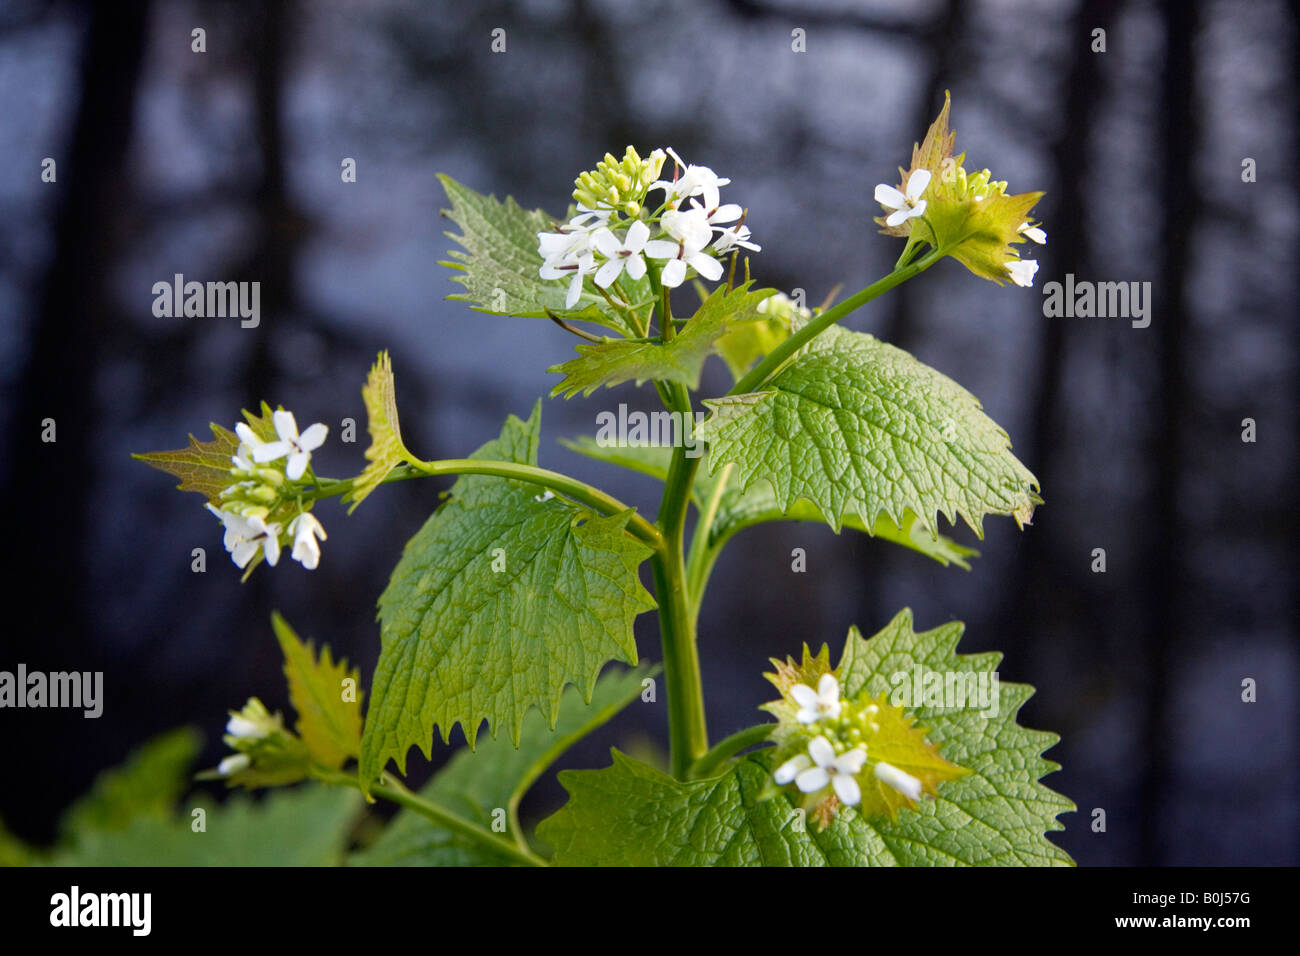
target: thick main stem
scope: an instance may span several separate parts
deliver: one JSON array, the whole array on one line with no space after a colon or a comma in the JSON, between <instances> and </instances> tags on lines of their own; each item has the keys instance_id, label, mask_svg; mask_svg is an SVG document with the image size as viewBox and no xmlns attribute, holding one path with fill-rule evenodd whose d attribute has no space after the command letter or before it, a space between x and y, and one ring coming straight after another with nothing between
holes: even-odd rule
<instances>
[{"instance_id":1,"label":"thick main stem","mask_svg":"<svg viewBox=\"0 0 1300 956\"><path fill-rule=\"evenodd\" d=\"M672 774L684 780L693 763L708 750L708 742L700 664L683 556L685 519L691 489L700 459L686 456L684 442L675 448L666 483L657 522L665 547L652 558L654 585L658 603L669 717L670 756ZM676 408L689 422L690 400L681 385L668 387Z\"/></svg>"}]
</instances>

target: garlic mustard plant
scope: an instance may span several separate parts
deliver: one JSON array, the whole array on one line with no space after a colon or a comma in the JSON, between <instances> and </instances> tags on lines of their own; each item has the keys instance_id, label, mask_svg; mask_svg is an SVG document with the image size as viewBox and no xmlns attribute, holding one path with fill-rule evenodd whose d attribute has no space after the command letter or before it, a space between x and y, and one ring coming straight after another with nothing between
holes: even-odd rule
<instances>
[{"instance_id":1,"label":"garlic mustard plant","mask_svg":"<svg viewBox=\"0 0 1300 956\"><path fill-rule=\"evenodd\" d=\"M1057 738L1015 722L1032 688L996 680L997 654L959 655L960 623L917 632L906 609L868 638L851 627L835 665L817 634L767 675L779 696L761 706L766 719L717 740L707 727L697 624L715 562L733 537L755 524L777 521L825 522L968 570L976 552L942 532L939 516L980 536L986 516L1009 516L1022 528L1042 501L1037 480L969 391L906 352L840 324L850 314L948 257L995 285L1032 286L1039 263L1018 250L1048 238L1031 213L1042 193L1018 193L956 152L948 100L905 166L861 198L878 203L880 232L902 244L893 270L835 305L815 306L754 281L762 214L745 206L745 187L664 147L606 156L578 177L559 216L479 193L444 175L457 246L445 261L464 301L480 312L553 321L556 335L575 335L575 357L548 370L558 376L551 398L589 397L626 383L653 388L674 428L659 445L586 439L565 443L570 450L662 481L658 511L645 515L607 491L540 464L541 402L465 458L422 460L403 441L391 357L382 352L362 387L370 440L362 470L349 479L317 475L312 456L328 438L323 422L299 431L293 413L269 406L180 450L139 455L205 498L233 561L245 573L286 573L282 550L307 571L330 559L315 504L338 497L354 511L384 484L439 476L456 480L405 548L379 601L380 657L366 690L358 673L272 616L298 721L292 726L254 697L227 718L228 754L207 776L235 787L346 787L403 808L352 852L351 862L445 865L789 865L1070 864L1069 857L1045 837L1074 805L1039 782L1056 767L1041 755ZM607 767L561 772L568 802L533 829L519 819L519 800L565 749L629 706L667 725L669 755L660 767L615 750ZM998 697L949 706L893 697L894 675L924 672ZM427 755L459 725L469 743L417 794L401 781L412 745ZM657 667L642 662L632 623L644 612L658 615ZM701 370L709 356L721 357L734 381L727 393L700 398Z\"/></svg>"}]
</instances>

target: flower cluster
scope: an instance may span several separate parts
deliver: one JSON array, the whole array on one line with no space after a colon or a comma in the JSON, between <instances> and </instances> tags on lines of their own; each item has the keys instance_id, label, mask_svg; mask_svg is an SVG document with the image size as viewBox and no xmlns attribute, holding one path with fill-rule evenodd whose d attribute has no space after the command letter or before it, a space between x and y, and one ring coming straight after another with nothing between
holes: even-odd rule
<instances>
[{"instance_id":1,"label":"flower cluster","mask_svg":"<svg viewBox=\"0 0 1300 956\"><path fill-rule=\"evenodd\" d=\"M922 144L915 146L910 169L900 171L903 179L898 187L882 183L876 187L874 197L886 214L876 220L886 234L907 238L908 244L899 263L906 261L915 244L924 243L958 259L976 274L1000 283L1008 279L1021 286L1030 287L1039 266L1036 259L1022 259L1015 247L1026 239L1038 244L1046 243L1046 233L1027 215L1042 193L1007 194L1007 182L994 180L988 168L969 174L963 166L965 154L954 155L955 136L948 128L949 103L948 98Z\"/></svg>"},{"instance_id":2,"label":"flower cluster","mask_svg":"<svg viewBox=\"0 0 1300 956\"><path fill-rule=\"evenodd\" d=\"M816 689L801 683L790 687L789 696L799 708L794 718L809 730L805 747L784 761L774 772L775 784L783 787L792 784L800 791L816 800L832 791L839 802L847 806L858 806L862 801L862 788L859 778L865 771L911 801L919 800L923 788L921 780L883 760L871 759L870 741L880 728L877 718L881 708L874 703L852 701L841 697L838 679L829 671L821 676Z\"/></svg>"},{"instance_id":3,"label":"flower cluster","mask_svg":"<svg viewBox=\"0 0 1300 956\"><path fill-rule=\"evenodd\" d=\"M205 778L222 778L232 785L243 785L251 787L289 784L307 776L310 760L306 745L284 726L281 714L271 714L259 698L250 698L242 710L230 712L223 741L236 752L222 759L215 771L201 776Z\"/></svg>"},{"instance_id":4,"label":"flower cluster","mask_svg":"<svg viewBox=\"0 0 1300 956\"><path fill-rule=\"evenodd\" d=\"M691 272L711 281L720 279L724 270L719 257L745 250L758 251L762 248L753 242L740 205L721 203L720 188L731 180L719 177L709 168L685 163L671 148L654 150L645 160L630 145L621 161L608 154L595 170L579 175L573 194L578 213L552 232L538 232L538 253L543 261L538 274L546 280L568 279L566 308L575 308L589 276L597 289L606 291L624 272L632 281L644 278L652 261L661 286L672 289L682 284ZM673 179L657 179L667 156L674 161ZM652 191L662 191L663 200L653 209L645 202Z\"/></svg>"},{"instance_id":5,"label":"flower cluster","mask_svg":"<svg viewBox=\"0 0 1300 956\"><path fill-rule=\"evenodd\" d=\"M206 506L224 525L224 545L237 566L246 570L259 554L273 567L281 556L282 544L292 543L291 557L308 569L316 569L320 558L319 542L327 537L319 521L300 502L299 493L310 463L311 453L323 444L329 429L322 423L313 424L300 434L293 413L279 409L271 415L275 438L261 436L247 423L239 423L234 430L240 442L231 460L231 472L234 482L220 493L220 508L210 503Z\"/></svg>"}]
</instances>

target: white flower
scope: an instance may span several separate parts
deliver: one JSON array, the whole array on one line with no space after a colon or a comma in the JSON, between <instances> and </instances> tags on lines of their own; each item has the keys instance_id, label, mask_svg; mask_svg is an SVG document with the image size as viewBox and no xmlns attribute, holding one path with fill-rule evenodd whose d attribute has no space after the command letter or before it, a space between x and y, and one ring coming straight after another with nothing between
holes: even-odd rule
<instances>
[{"instance_id":1,"label":"white flower","mask_svg":"<svg viewBox=\"0 0 1300 956\"><path fill-rule=\"evenodd\" d=\"M663 215L661 224L672 240L657 239L646 243L644 253L651 258L668 260L661 273L662 286L674 289L684 281L688 265L693 266L700 275L714 282L722 276L723 264L703 251L714 235L703 210L693 209L684 212L670 210Z\"/></svg>"},{"instance_id":2,"label":"white flower","mask_svg":"<svg viewBox=\"0 0 1300 956\"><path fill-rule=\"evenodd\" d=\"M751 235L749 227L744 225L738 225L730 228L721 230L713 246L714 252L720 255L730 252L734 248L742 248L757 252L762 250L760 245L748 241Z\"/></svg>"},{"instance_id":3,"label":"white flower","mask_svg":"<svg viewBox=\"0 0 1300 956\"><path fill-rule=\"evenodd\" d=\"M1030 226L1030 222L1024 222L1018 228L1018 232L1024 235L1037 244L1045 244L1047 237L1045 231L1038 227L1034 226Z\"/></svg>"},{"instance_id":4,"label":"white flower","mask_svg":"<svg viewBox=\"0 0 1300 956\"><path fill-rule=\"evenodd\" d=\"M251 765L251 760L247 754L240 753L229 756L223 759L218 766L218 773L227 777L246 769Z\"/></svg>"},{"instance_id":5,"label":"white flower","mask_svg":"<svg viewBox=\"0 0 1300 956\"><path fill-rule=\"evenodd\" d=\"M1038 261L1030 259L1012 259L1007 261L1006 268L1012 280L1018 285L1024 287L1031 287L1038 268Z\"/></svg>"},{"instance_id":6,"label":"white flower","mask_svg":"<svg viewBox=\"0 0 1300 956\"><path fill-rule=\"evenodd\" d=\"M813 765L810 757L806 754L801 753L783 763L775 772L774 777L777 784L783 786L795 780L800 773Z\"/></svg>"},{"instance_id":7,"label":"white flower","mask_svg":"<svg viewBox=\"0 0 1300 956\"><path fill-rule=\"evenodd\" d=\"M816 691L804 684L797 684L790 688L790 695L801 708L795 717L800 723L807 724L814 723L824 718L837 719L841 711L840 689L837 680L833 674L827 673L821 677Z\"/></svg>"},{"instance_id":8,"label":"white flower","mask_svg":"<svg viewBox=\"0 0 1300 956\"><path fill-rule=\"evenodd\" d=\"M701 248L684 243L674 243L663 240L655 240L647 243L645 253L650 257L668 259L662 271L660 279L663 286L670 289L679 286L685 280L688 265L695 268L699 275L711 281L716 281L722 276L723 266L717 259L704 253Z\"/></svg>"},{"instance_id":9,"label":"white flower","mask_svg":"<svg viewBox=\"0 0 1300 956\"><path fill-rule=\"evenodd\" d=\"M714 237L706 215L702 209L694 208L686 211L670 210L664 213L661 220L661 226L671 239L701 248L707 245Z\"/></svg>"},{"instance_id":10,"label":"white flower","mask_svg":"<svg viewBox=\"0 0 1300 956\"><path fill-rule=\"evenodd\" d=\"M718 206L718 188L730 183L730 179L718 177L709 167L686 164L671 147L667 151L676 164L674 181L660 180L653 183L649 189L661 188L665 191L667 203L675 209L682 198L703 194L710 209Z\"/></svg>"},{"instance_id":11,"label":"white flower","mask_svg":"<svg viewBox=\"0 0 1300 956\"><path fill-rule=\"evenodd\" d=\"M573 260L559 263L549 261L543 264L539 272L541 278L546 279L571 278L566 300L566 308L573 308L581 295L584 276L594 271L596 267L594 257L589 251Z\"/></svg>"},{"instance_id":12,"label":"white flower","mask_svg":"<svg viewBox=\"0 0 1300 956\"><path fill-rule=\"evenodd\" d=\"M236 470L244 472L252 472L255 466L251 448L249 444L245 442L241 442L231 460L233 465Z\"/></svg>"},{"instance_id":13,"label":"white flower","mask_svg":"<svg viewBox=\"0 0 1300 956\"><path fill-rule=\"evenodd\" d=\"M691 199L691 207L704 213L707 221L712 228L722 229L720 224L733 222L740 218L743 213L742 207L736 203L720 204L717 186L710 185L704 188L703 193L704 203L702 204L696 199Z\"/></svg>"},{"instance_id":14,"label":"white flower","mask_svg":"<svg viewBox=\"0 0 1300 956\"><path fill-rule=\"evenodd\" d=\"M882 761L875 765L874 774L876 778L914 801L920 800L923 785L919 779L886 762Z\"/></svg>"},{"instance_id":15,"label":"white flower","mask_svg":"<svg viewBox=\"0 0 1300 956\"><path fill-rule=\"evenodd\" d=\"M311 452L323 445L328 433L327 425L315 423L299 436L295 418L292 413L284 410L278 410L273 413L273 421L279 440L253 447L253 459L259 463L268 462L287 455L286 476L295 481L301 478L310 460Z\"/></svg>"},{"instance_id":16,"label":"white flower","mask_svg":"<svg viewBox=\"0 0 1300 956\"><path fill-rule=\"evenodd\" d=\"M642 278L647 270L642 252L650 235L650 229L644 222L637 220L629 228L624 239L620 242L613 232L606 228L600 229L592 235L592 242L595 248L608 259L595 274L594 281L599 288L607 288L626 269L628 276L635 280Z\"/></svg>"},{"instance_id":17,"label":"white flower","mask_svg":"<svg viewBox=\"0 0 1300 956\"><path fill-rule=\"evenodd\" d=\"M236 565L242 569L247 567L260 548L264 550L267 563L273 567L277 563L280 555L279 533L281 529L278 523L266 524L262 516L254 515L246 518L240 515L218 509L208 503L207 508L222 521L225 530L223 543Z\"/></svg>"},{"instance_id":18,"label":"white flower","mask_svg":"<svg viewBox=\"0 0 1300 956\"><path fill-rule=\"evenodd\" d=\"M861 770L867 759L867 750L860 746L838 756L826 737L819 735L809 742L809 753L816 766L799 772L795 782L799 790L805 793L816 793L830 784L841 801L848 806L856 806L861 800L861 790L854 776Z\"/></svg>"},{"instance_id":19,"label":"white flower","mask_svg":"<svg viewBox=\"0 0 1300 956\"><path fill-rule=\"evenodd\" d=\"M876 187L874 197L877 202L891 212L886 221L886 225L892 227L900 225L909 218L918 217L924 214L927 203L921 198L929 184L931 177L930 170L918 169L909 176L905 194L886 184L880 184Z\"/></svg>"},{"instance_id":20,"label":"white flower","mask_svg":"<svg viewBox=\"0 0 1300 956\"><path fill-rule=\"evenodd\" d=\"M546 264L555 266L575 261L583 254L591 250L591 237L593 232L606 226L610 212L591 210L579 205L581 212L555 232L541 232L537 234L539 242L538 252Z\"/></svg>"},{"instance_id":21,"label":"white flower","mask_svg":"<svg viewBox=\"0 0 1300 956\"><path fill-rule=\"evenodd\" d=\"M233 714L226 725L226 734L241 738L261 738L266 736L266 729L261 725L238 714Z\"/></svg>"},{"instance_id":22,"label":"white flower","mask_svg":"<svg viewBox=\"0 0 1300 956\"><path fill-rule=\"evenodd\" d=\"M320 550L317 539L323 541L328 537L319 521L309 512L302 512L290 522L287 531L294 539L291 557L302 564L305 569L312 570L319 566Z\"/></svg>"},{"instance_id":23,"label":"white flower","mask_svg":"<svg viewBox=\"0 0 1300 956\"><path fill-rule=\"evenodd\" d=\"M543 265L557 265L577 259L581 255L589 251L591 244L591 236L589 231L583 228L571 229L563 226L560 232L550 233L538 233L539 246L537 251L543 260Z\"/></svg>"}]
</instances>

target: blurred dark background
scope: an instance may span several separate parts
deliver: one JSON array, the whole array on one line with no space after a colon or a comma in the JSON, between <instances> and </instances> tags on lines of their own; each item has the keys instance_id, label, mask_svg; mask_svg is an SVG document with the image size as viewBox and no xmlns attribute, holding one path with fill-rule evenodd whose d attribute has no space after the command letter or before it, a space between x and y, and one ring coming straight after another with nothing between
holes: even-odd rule
<instances>
[{"instance_id":1,"label":"blurred dark background","mask_svg":"<svg viewBox=\"0 0 1300 956\"><path fill-rule=\"evenodd\" d=\"M1295 864L1300 861L1297 438L1297 24L1288 2L1021 0L805 3L800 0L532 0L528 2L8 2L0 10L0 243L0 465L7 543L1 669L104 670L106 705L99 721L62 711L0 711L0 818L27 840L50 840L59 810L148 735L187 722L203 728L215 764L225 712L251 695L287 707L270 610L359 663L367 683L380 647L373 605L395 560L448 483L413 482L382 489L349 518L330 502L317 509L330 535L315 573L286 560L242 585L200 500L128 453L177 446L265 398L332 427L318 470L339 477L359 471L366 436L359 388L378 349L392 350L407 443L425 458L466 455L556 381L544 369L572 355L574 340L546 321L481 316L448 295L440 170L476 188L562 213L573 177L609 151L667 145L733 179L726 197L750 208L759 281L819 301L839 282L850 292L888 271L899 248L872 226L874 184L893 181L950 88L958 147L1017 191L1046 189L1039 211L1049 235L1035 289L998 288L949 261L846 322L901 345L974 391L1042 482L1046 502L1026 531L990 518L976 563L968 573L850 533L789 523L748 530L720 562L700 626L711 733L716 739L757 719L767 658L827 640L837 652L851 623L871 634L907 604L921 627L966 620L963 651L1003 650L1002 677L1038 687L1020 721L1061 735L1049 784L1079 804L1055 840L1086 864ZM581 401L545 400L542 464L571 470L647 508L656 501L655 483L571 455L553 439L593 432L598 410L650 400L627 386ZM1082 279L1152 281L1155 301L1149 329L1118 319L1044 318L1041 286L1070 272ZM236 319L155 319L151 286L179 272L192 279L260 281L262 324L243 330ZM663 705L638 705L564 763L603 766L610 743L651 752L666 739ZM660 657L652 614L637 622L643 657ZM553 780L531 800L535 816L563 799ZM726 370L714 359L705 394L726 390ZM358 444L338 442L343 418L358 420ZM790 573L791 548L807 549L808 573ZM357 160L357 183L340 182L343 157ZM57 160L57 183L40 181L42 158ZM40 442L42 419L57 420L57 443ZM193 547L207 549L207 573L191 572ZM1258 681L1258 703L1240 701L1245 677ZM1106 809L1107 832L1091 832L1092 808ZM1106 549L1107 573L1089 570L1096 547ZM193 28L205 29L207 53L191 52ZM505 29L506 53L491 52L493 29ZM806 53L791 51L793 29L806 30ZM1245 417L1256 420L1257 442L1241 441ZM1256 160L1257 182L1242 182L1244 158Z\"/></svg>"}]
</instances>

